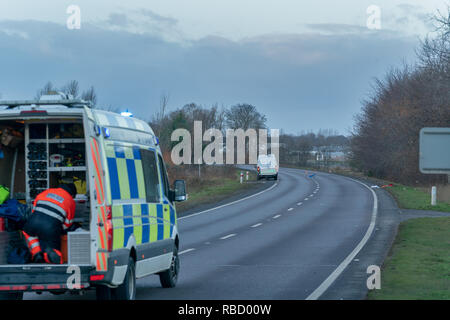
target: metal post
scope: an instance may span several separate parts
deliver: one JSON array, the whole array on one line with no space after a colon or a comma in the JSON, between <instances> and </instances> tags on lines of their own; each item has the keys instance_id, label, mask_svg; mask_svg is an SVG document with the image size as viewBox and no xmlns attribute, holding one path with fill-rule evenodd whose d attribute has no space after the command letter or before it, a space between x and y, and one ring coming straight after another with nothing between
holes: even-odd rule
<instances>
[{"instance_id":1,"label":"metal post","mask_svg":"<svg viewBox=\"0 0 450 320\"><path fill-rule=\"evenodd\" d=\"M249 179L249 173L247 170L246 175L246 181L250 180Z\"/></svg>"},{"instance_id":2,"label":"metal post","mask_svg":"<svg viewBox=\"0 0 450 320\"><path fill-rule=\"evenodd\" d=\"M240 175L240 182L242 185L243 181L243 172L241 172Z\"/></svg>"}]
</instances>

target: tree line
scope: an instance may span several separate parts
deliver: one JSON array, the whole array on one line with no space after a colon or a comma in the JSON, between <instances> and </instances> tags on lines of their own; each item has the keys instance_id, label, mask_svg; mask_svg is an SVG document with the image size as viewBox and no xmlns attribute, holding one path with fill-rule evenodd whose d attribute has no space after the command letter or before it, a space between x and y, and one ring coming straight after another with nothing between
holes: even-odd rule
<instances>
[{"instance_id":1,"label":"tree line","mask_svg":"<svg viewBox=\"0 0 450 320\"><path fill-rule=\"evenodd\" d=\"M420 183L445 183L447 177L442 175L424 175L419 172L419 130L424 127L450 127L450 9L446 15L440 14L434 18L436 28L434 36L429 36L423 40L417 51L418 62L413 65L405 65L401 68L393 68L381 79L376 79L373 85L373 93L363 103L362 111L355 117L355 122L351 140L351 162L357 168L363 171L368 175L409 184Z\"/></svg>"},{"instance_id":2,"label":"tree line","mask_svg":"<svg viewBox=\"0 0 450 320\"><path fill-rule=\"evenodd\" d=\"M280 136L280 160L281 164L288 164L307 167L314 166L329 166L332 151L333 152L340 151L345 153L348 150L349 140L346 136L339 134L339 132L333 129L319 129L317 133L304 131L295 135L282 132ZM323 157L320 164L316 159L315 153L320 153Z\"/></svg>"},{"instance_id":3,"label":"tree line","mask_svg":"<svg viewBox=\"0 0 450 320\"><path fill-rule=\"evenodd\" d=\"M35 98L38 99L43 95L53 92L61 92L65 94L70 95L75 99L81 99L86 101L91 102L92 107L96 108L97 102L97 95L94 86L92 86L85 90L81 91L78 80L71 80L64 85L60 87L55 86L51 81L48 81L42 88L37 91Z\"/></svg>"},{"instance_id":4,"label":"tree line","mask_svg":"<svg viewBox=\"0 0 450 320\"><path fill-rule=\"evenodd\" d=\"M168 112L167 107L169 96L164 93L161 97L159 110L153 115L149 123L159 140L162 151L167 159L171 158L169 154L172 149L179 141L171 141L172 132L177 129L185 129L191 133L194 133L194 121L202 121L202 136L207 129L217 129L223 133L224 137L226 129L243 129L244 131L248 129L267 129L267 119L265 115L258 111L255 106L247 103L241 103L229 107L219 106L217 104L207 107L194 103L185 104L185 105L172 111ZM193 134L190 138L194 139ZM205 141L204 146L208 145Z\"/></svg>"}]
</instances>

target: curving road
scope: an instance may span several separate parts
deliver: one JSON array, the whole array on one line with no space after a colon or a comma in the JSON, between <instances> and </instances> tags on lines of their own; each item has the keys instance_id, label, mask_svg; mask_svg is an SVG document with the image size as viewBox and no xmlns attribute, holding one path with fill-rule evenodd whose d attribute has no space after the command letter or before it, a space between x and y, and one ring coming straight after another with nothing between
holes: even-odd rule
<instances>
[{"instance_id":1,"label":"curving road","mask_svg":"<svg viewBox=\"0 0 450 320\"><path fill-rule=\"evenodd\" d=\"M344 177L323 173L318 173L310 179L302 170L282 168L279 174L279 181L263 192L249 198L212 210L179 218L181 272L177 287L172 289L161 289L157 275L138 280L137 285L137 299L307 299L331 275L360 243L368 231L372 217L374 202L373 194L368 188L353 180ZM68 294L58 297L44 294L39 298L70 298ZM88 293L85 298L95 298L94 293Z\"/></svg>"}]
</instances>

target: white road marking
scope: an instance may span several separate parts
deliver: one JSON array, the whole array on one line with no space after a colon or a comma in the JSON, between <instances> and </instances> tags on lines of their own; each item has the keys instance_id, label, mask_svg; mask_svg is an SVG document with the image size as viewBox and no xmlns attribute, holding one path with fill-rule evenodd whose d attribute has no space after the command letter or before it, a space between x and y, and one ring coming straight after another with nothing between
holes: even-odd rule
<instances>
[{"instance_id":1,"label":"white road marking","mask_svg":"<svg viewBox=\"0 0 450 320\"><path fill-rule=\"evenodd\" d=\"M288 211L292 211L293 209L294 208L289 208Z\"/></svg>"},{"instance_id":2,"label":"white road marking","mask_svg":"<svg viewBox=\"0 0 450 320\"><path fill-rule=\"evenodd\" d=\"M185 253L190 252L195 250L195 248L190 248L185 250L184 250L178 253L178 255L181 255Z\"/></svg>"},{"instance_id":3,"label":"white road marking","mask_svg":"<svg viewBox=\"0 0 450 320\"><path fill-rule=\"evenodd\" d=\"M308 201L309 198L305 198L304 201Z\"/></svg>"},{"instance_id":4,"label":"white road marking","mask_svg":"<svg viewBox=\"0 0 450 320\"><path fill-rule=\"evenodd\" d=\"M253 228L254 228L258 227L262 225L262 223L257 223L257 224L250 226Z\"/></svg>"},{"instance_id":5,"label":"white road marking","mask_svg":"<svg viewBox=\"0 0 450 320\"><path fill-rule=\"evenodd\" d=\"M312 292L305 300L317 300L334 282L366 244L370 237L375 227L378 209L378 199L376 193L369 187L363 183L357 180L350 178L346 177L346 178L354 181L364 186L371 191L374 199L371 221L366 233L363 238L355 248L335 270L323 281L321 285Z\"/></svg>"},{"instance_id":6,"label":"white road marking","mask_svg":"<svg viewBox=\"0 0 450 320\"><path fill-rule=\"evenodd\" d=\"M236 234L231 234L227 235L223 237L219 238L222 240L223 240L236 236Z\"/></svg>"},{"instance_id":7,"label":"white road marking","mask_svg":"<svg viewBox=\"0 0 450 320\"><path fill-rule=\"evenodd\" d=\"M232 205L259 195L268 191L269 191L278 185L278 182L272 186L267 189L264 190L255 194L249 196L232 202L216 207L199 212L188 215L183 217L180 217L176 220L180 220L195 216L205 213L228 206Z\"/></svg>"},{"instance_id":8,"label":"white road marking","mask_svg":"<svg viewBox=\"0 0 450 320\"><path fill-rule=\"evenodd\" d=\"M280 217L282 215L277 215L273 216L273 219L276 219Z\"/></svg>"},{"instance_id":9,"label":"white road marking","mask_svg":"<svg viewBox=\"0 0 450 320\"><path fill-rule=\"evenodd\" d=\"M302 202L298 202L300 203L297 203L297 207L298 206L302 205Z\"/></svg>"}]
</instances>

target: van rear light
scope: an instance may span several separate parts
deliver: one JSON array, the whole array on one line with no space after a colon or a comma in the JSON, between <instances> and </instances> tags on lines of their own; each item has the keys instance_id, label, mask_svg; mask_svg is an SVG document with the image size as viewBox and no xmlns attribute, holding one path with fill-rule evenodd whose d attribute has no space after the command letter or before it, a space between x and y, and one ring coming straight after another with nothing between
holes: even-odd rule
<instances>
[{"instance_id":1,"label":"van rear light","mask_svg":"<svg viewBox=\"0 0 450 320\"><path fill-rule=\"evenodd\" d=\"M47 111L43 110L28 110L24 111L21 111L20 114L23 115L38 115L36 116L43 115L47 115Z\"/></svg>"},{"instance_id":2,"label":"van rear light","mask_svg":"<svg viewBox=\"0 0 450 320\"><path fill-rule=\"evenodd\" d=\"M100 281L104 279L105 275L101 274L103 275L91 275L90 277L90 281Z\"/></svg>"},{"instance_id":3,"label":"van rear light","mask_svg":"<svg viewBox=\"0 0 450 320\"><path fill-rule=\"evenodd\" d=\"M106 206L106 214L107 218L106 223L107 245L107 247L108 251L112 251L113 247L113 232L112 215L112 211L111 206Z\"/></svg>"},{"instance_id":4,"label":"van rear light","mask_svg":"<svg viewBox=\"0 0 450 320\"><path fill-rule=\"evenodd\" d=\"M258 165L257 170L259 173L260 171L260 167Z\"/></svg>"}]
</instances>

